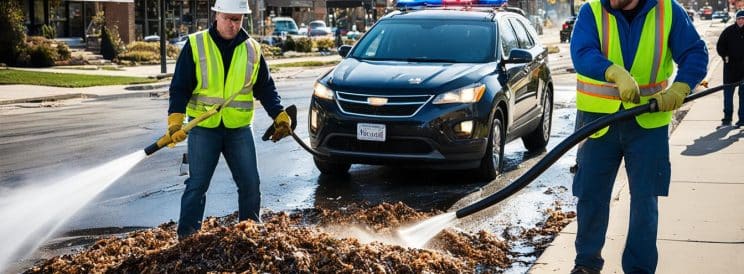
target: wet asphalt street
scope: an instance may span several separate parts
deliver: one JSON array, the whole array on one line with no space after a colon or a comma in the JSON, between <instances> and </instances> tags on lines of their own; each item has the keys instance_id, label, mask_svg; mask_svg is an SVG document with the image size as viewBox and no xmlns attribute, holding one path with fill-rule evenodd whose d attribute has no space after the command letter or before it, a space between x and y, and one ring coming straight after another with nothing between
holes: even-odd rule
<instances>
[{"instance_id":1,"label":"wet asphalt street","mask_svg":"<svg viewBox=\"0 0 744 274\"><path fill-rule=\"evenodd\" d=\"M164 133L168 99L142 97L61 101L51 106L41 107L37 105L0 108L0 129L0 151L4 152L0 165L0 195L9 190L36 184L48 184L146 147ZM505 173L492 182L475 181L463 172L445 172L433 170L416 170L354 164L348 177L336 178L322 176L314 166L311 156L289 137L276 143L259 141L260 136L272 120L259 108L253 122L261 178L262 206L264 210L283 211L315 207L338 208L354 203L403 202L419 210L447 210L454 206L460 207L503 186L540 158L543 154L529 155L519 139L507 145ZM71 218L59 231L59 237L50 241L28 260L19 264L26 265L35 259L68 252L103 235L115 234L146 227L152 227L178 218L180 201L186 176L179 176L182 155L187 149L183 143L172 149L163 149L141 162ZM312 84L316 77L330 68L303 69L290 68L277 73L277 84L284 105L296 104L298 109L297 135L307 137L307 113ZM573 130L573 76L565 71L567 45L561 45L563 52L559 60L551 60L551 65L562 72L554 71L556 90L551 147ZM206 216L225 216L237 209L237 193L227 166L221 161L214 175L207 197ZM465 229L477 229L498 223L491 220L495 213L486 213L490 215L470 218L460 226ZM550 178L567 178L567 167L548 170ZM556 197L548 196L546 203L552 204Z\"/></svg>"}]
</instances>

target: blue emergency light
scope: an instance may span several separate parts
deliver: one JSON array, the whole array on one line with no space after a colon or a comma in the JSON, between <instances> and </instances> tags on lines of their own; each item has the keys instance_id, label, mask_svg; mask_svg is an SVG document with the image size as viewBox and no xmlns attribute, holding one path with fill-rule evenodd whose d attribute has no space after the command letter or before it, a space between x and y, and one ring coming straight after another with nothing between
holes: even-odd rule
<instances>
[{"instance_id":1,"label":"blue emergency light","mask_svg":"<svg viewBox=\"0 0 744 274\"><path fill-rule=\"evenodd\" d=\"M507 2L507 0L398 0L395 6L399 8L409 8L432 7L461 6L467 6L490 7L499 7L504 6Z\"/></svg>"}]
</instances>

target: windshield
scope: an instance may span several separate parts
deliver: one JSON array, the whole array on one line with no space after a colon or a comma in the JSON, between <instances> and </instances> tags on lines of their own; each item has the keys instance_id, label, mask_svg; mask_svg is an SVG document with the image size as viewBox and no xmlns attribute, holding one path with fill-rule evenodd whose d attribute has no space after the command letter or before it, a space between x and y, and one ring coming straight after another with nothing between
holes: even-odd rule
<instances>
[{"instance_id":1,"label":"windshield","mask_svg":"<svg viewBox=\"0 0 744 274\"><path fill-rule=\"evenodd\" d=\"M393 20L381 21L368 33L364 37L355 48L351 56L358 59L377 60L392 60L418 62L481 63L492 61L494 54L495 33L494 22L445 20Z\"/></svg>"},{"instance_id":2,"label":"windshield","mask_svg":"<svg viewBox=\"0 0 744 274\"><path fill-rule=\"evenodd\" d=\"M291 21L276 21L275 24L275 29L278 30L282 31L289 30L296 30L298 29L295 23Z\"/></svg>"}]
</instances>

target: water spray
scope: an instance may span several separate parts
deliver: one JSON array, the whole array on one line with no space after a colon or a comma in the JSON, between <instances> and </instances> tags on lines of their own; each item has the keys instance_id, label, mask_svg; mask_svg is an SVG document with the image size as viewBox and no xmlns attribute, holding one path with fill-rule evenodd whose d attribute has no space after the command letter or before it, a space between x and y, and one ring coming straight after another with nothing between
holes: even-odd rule
<instances>
[{"instance_id":1,"label":"water spray","mask_svg":"<svg viewBox=\"0 0 744 274\"><path fill-rule=\"evenodd\" d=\"M658 106L653 98L649 103L602 117L585 125L562 141L526 172L514 181L497 192L474 203L458 210L453 213L447 213L433 217L414 226L398 230L398 235L404 242L412 243L412 247L422 246L441 231L452 224L439 221L445 219L457 220L485 209L500 202L514 194L529 184L560 158L564 154L574 146L586 138L603 128L614 122L632 118L638 115L650 112L658 112ZM683 103L686 103L721 90L729 86L739 86L743 81L736 83L726 84L700 91L686 97ZM442 217L442 216L455 214L453 218Z\"/></svg>"},{"instance_id":2,"label":"water spray","mask_svg":"<svg viewBox=\"0 0 744 274\"><path fill-rule=\"evenodd\" d=\"M143 150L135 152L79 173L46 186L34 186L18 189L0 198L0 220L4 220L0 228L0 247L0 272L7 268L12 260L27 257L46 241L73 215L141 161L162 148L173 143L169 134L165 135ZM240 91L233 94L221 104L215 105L202 115L193 119L182 127L182 131L187 132L228 105L240 94L245 94L251 89L253 85L246 85Z\"/></svg>"}]
</instances>

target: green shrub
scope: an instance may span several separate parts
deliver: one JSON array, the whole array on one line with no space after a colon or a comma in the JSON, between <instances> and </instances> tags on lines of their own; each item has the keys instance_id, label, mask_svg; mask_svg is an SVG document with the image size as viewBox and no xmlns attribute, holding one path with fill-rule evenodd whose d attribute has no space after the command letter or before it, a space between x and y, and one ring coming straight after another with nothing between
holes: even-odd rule
<instances>
[{"instance_id":1,"label":"green shrub","mask_svg":"<svg viewBox=\"0 0 744 274\"><path fill-rule=\"evenodd\" d=\"M288 35L282 46L283 51L295 51L296 49L296 43L292 37Z\"/></svg>"},{"instance_id":2,"label":"green shrub","mask_svg":"<svg viewBox=\"0 0 744 274\"><path fill-rule=\"evenodd\" d=\"M131 43L127 46L127 51L142 51L159 52L159 42L148 42L139 41Z\"/></svg>"},{"instance_id":3,"label":"green shrub","mask_svg":"<svg viewBox=\"0 0 744 274\"><path fill-rule=\"evenodd\" d=\"M159 56L160 54L160 46L159 42L145 42L139 41L131 43L126 47L128 52L142 51L143 52L151 52ZM171 45L166 45L166 56L173 58L177 57L180 51L177 46Z\"/></svg>"},{"instance_id":4,"label":"green shrub","mask_svg":"<svg viewBox=\"0 0 744 274\"><path fill-rule=\"evenodd\" d=\"M44 44L29 48L29 53L32 67L49 67L54 65L57 58L56 50L45 44Z\"/></svg>"},{"instance_id":5,"label":"green shrub","mask_svg":"<svg viewBox=\"0 0 744 274\"><path fill-rule=\"evenodd\" d=\"M166 53L167 57L173 58L177 58L180 52L180 49L174 45L167 44L166 47Z\"/></svg>"},{"instance_id":6,"label":"green shrub","mask_svg":"<svg viewBox=\"0 0 744 274\"><path fill-rule=\"evenodd\" d=\"M151 62L160 60L160 55L154 52L148 51L132 51L130 50L119 55L118 58L119 60L137 62Z\"/></svg>"},{"instance_id":7,"label":"green shrub","mask_svg":"<svg viewBox=\"0 0 744 274\"><path fill-rule=\"evenodd\" d=\"M328 51L333 48L334 48L335 43L333 39L331 38L321 38L323 39L319 39L315 40L315 46L318 50L319 51Z\"/></svg>"},{"instance_id":8,"label":"green shrub","mask_svg":"<svg viewBox=\"0 0 744 274\"><path fill-rule=\"evenodd\" d=\"M101 31L101 44L100 48L101 52L100 52L104 59L112 60L117 57L118 53L117 48L108 28L104 26Z\"/></svg>"},{"instance_id":9,"label":"green shrub","mask_svg":"<svg viewBox=\"0 0 744 274\"><path fill-rule=\"evenodd\" d=\"M54 39L56 36L56 29L54 26L44 24L46 25L42 25L41 30L41 32L42 36L48 39Z\"/></svg>"},{"instance_id":10,"label":"green shrub","mask_svg":"<svg viewBox=\"0 0 744 274\"><path fill-rule=\"evenodd\" d=\"M25 34L24 25L24 16L21 8L16 1L0 1L0 27L0 47L0 62L10 65L16 64L18 58L22 58L20 54L24 54L23 58L28 56L24 49Z\"/></svg>"},{"instance_id":11,"label":"green shrub","mask_svg":"<svg viewBox=\"0 0 744 274\"><path fill-rule=\"evenodd\" d=\"M41 36L32 36L27 38L27 41L20 48L19 54L17 56L16 65L20 66L41 67L47 67L55 65L56 62L65 63L71 59L71 54L68 47L63 43L62 43L47 39Z\"/></svg>"},{"instance_id":12,"label":"green shrub","mask_svg":"<svg viewBox=\"0 0 744 274\"><path fill-rule=\"evenodd\" d=\"M313 47L313 43L311 39L306 37L301 38L297 39L295 46L295 50L299 52L311 52Z\"/></svg>"},{"instance_id":13,"label":"green shrub","mask_svg":"<svg viewBox=\"0 0 744 274\"><path fill-rule=\"evenodd\" d=\"M281 56L282 52L281 48L265 44L261 44L261 48L262 54L265 58L266 57Z\"/></svg>"},{"instance_id":14,"label":"green shrub","mask_svg":"<svg viewBox=\"0 0 744 274\"><path fill-rule=\"evenodd\" d=\"M61 42L57 42L57 52L59 57L59 61L65 61L71 59L71 52L69 48L65 43Z\"/></svg>"}]
</instances>

